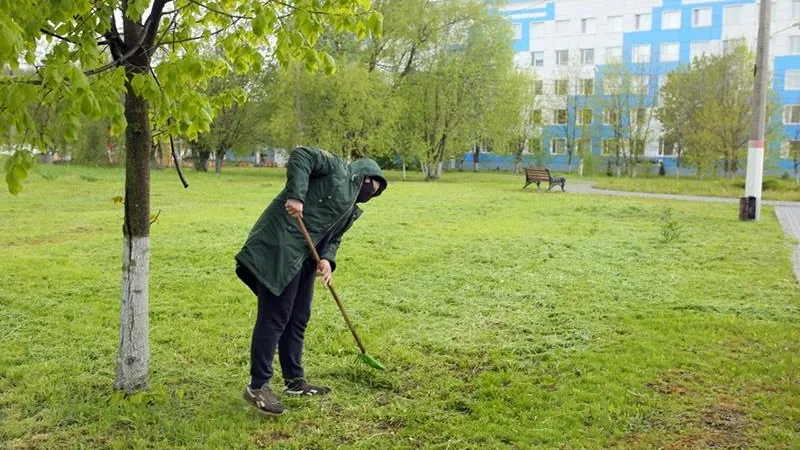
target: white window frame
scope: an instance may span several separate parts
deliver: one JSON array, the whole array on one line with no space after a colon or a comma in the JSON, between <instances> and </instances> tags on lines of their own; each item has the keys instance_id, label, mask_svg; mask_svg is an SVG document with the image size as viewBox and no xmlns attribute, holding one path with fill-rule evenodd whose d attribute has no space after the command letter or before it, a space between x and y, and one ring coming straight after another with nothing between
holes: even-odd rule
<instances>
[{"instance_id":1,"label":"white window frame","mask_svg":"<svg viewBox=\"0 0 800 450\"><path fill-rule=\"evenodd\" d=\"M567 49L563 49L561 50L556 50L556 54L555 63L556 66L567 66L569 63L569 50ZM562 56L564 56L563 60L562 61Z\"/></svg>"},{"instance_id":2,"label":"white window frame","mask_svg":"<svg viewBox=\"0 0 800 450\"><path fill-rule=\"evenodd\" d=\"M520 23L512 23L513 37L514 40L518 40L522 38L522 27Z\"/></svg>"},{"instance_id":3,"label":"white window frame","mask_svg":"<svg viewBox=\"0 0 800 450\"><path fill-rule=\"evenodd\" d=\"M702 7L700 8L692 8L692 28L696 28L711 27L713 19L712 16L712 7ZM704 16L703 13L707 13Z\"/></svg>"},{"instance_id":4,"label":"white window frame","mask_svg":"<svg viewBox=\"0 0 800 450\"><path fill-rule=\"evenodd\" d=\"M660 49L659 62L678 62L680 59L680 42L665 42L660 45ZM670 52L665 51L665 49L672 49L675 48L674 54ZM669 58L665 57L666 54Z\"/></svg>"},{"instance_id":5,"label":"white window frame","mask_svg":"<svg viewBox=\"0 0 800 450\"><path fill-rule=\"evenodd\" d=\"M531 120L533 124L533 125L538 126L544 125L544 117L543 110L541 109L534 109L532 112L531 116ZM538 121L537 118L537 114L538 116Z\"/></svg>"},{"instance_id":6,"label":"white window frame","mask_svg":"<svg viewBox=\"0 0 800 450\"><path fill-rule=\"evenodd\" d=\"M531 39L544 39L546 36L546 22L532 22L529 26L529 31Z\"/></svg>"},{"instance_id":7,"label":"white window frame","mask_svg":"<svg viewBox=\"0 0 800 450\"><path fill-rule=\"evenodd\" d=\"M593 143L591 138L579 138L575 140L576 144L576 151L580 154L585 154L585 152L589 154L593 153ZM588 144L588 148L583 150L582 144ZM585 151L588 150L588 152Z\"/></svg>"},{"instance_id":8,"label":"white window frame","mask_svg":"<svg viewBox=\"0 0 800 450\"><path fill-rule=\"evenodd\" d=\"M567 138L551 138L550 153L553 155L565 155L567 152ZM562 150L560 153L555 150L559 147L557 143L563 144L560 146Z\"/></svg>"},{"instance_id":9,"label":"white window frame","mask_svg":"<svg viewBox=\"0 0 800 450\"><path fill-rule=\"evenodd\" d=\"M595 59L595 53L594 48L581 48L580 51L581 64L586 65L594 65ZM592 55L590 59L585 56L590 55L588 54Z\"/></svg>"},{"instance_id":10,"label":"white window frame","mask_svg":"<svg viewBox=\"0 0 800 450\"><path fill-rule=\"evenodd\" d=\"M576 125L593 125L593 110L590 108L581 108L576 110ZM589 121L587 122L584 121L584 113L589 110Z\"/></svg>"},{"instance_id":11,"label":"white window frame","mask_svg":"<svg viewBox=\"0 0 800 450\"><path fill-rule=\"evenodd\" d=\"M646 94L649 88L650 80L650 75L631 75L631 90L633 95L641 95Z\"/></svg>"},{"instance_id":12,"label":"white window frame","mask_svg":"<svg viewBox=\"0 0 800 450\"><path fill-rule=\"evenodd\" d=\"M666 147L666 141L663 136L659 138L658 145L658 156L670 158L671 157L676 157L676 143L671 141L672 148L669 154L664 151Z\"/></svg>"},{"instance_id":13,"label":"white window frame","mask_svg":"<svg viewBox=\"0 0 800 450\"><path fill-rule=\"evenodd\" d=\"M569 121L568 120L568 113L567 109L554 109L553 112L553 124L556 125L567 125ZM561 111L563 111L565 120L562 122L560 121L559 116Z\"/></svg>"},{"instance_id":14,"label":"white window frame","mask_svg":"<svg viewBox=\"0 0 800 450\"><path fill-rule=\"evenodd\" d=\"M586 18L581 18L581 31L583 35L592 34L596 34L596 19L593 17Z\"/></svg>"},{"instance_id":15,"label":"white window frame","mask_svg":"<svg viewBox=\"0 0 800 450\"><path fill-rule=\"evenodd\" d=\"M632 46L631 62L636 63L651 63L651 48L650 44L639 44ZM646 48L646 57L644 57L645 54L643 53Z\"/></svg>"},{"instance_id":16,"label":"white window frame","mask_svg":"<svg viewBox=\"0 0 800 450\"><path fill-rule=\"evenodd\" d=\"M636 14L634 18L634 27L635 31L650 31L652 28L652 17L650 13L642 13L640 14Z\"/></svg>"},{"instance_id":17,"label":"white window frame","mask_svg":"<svg viewBox=\"0 0 800 450\"><path fill-rule=\"evenodd\" d=\"M544 67L544 51L533 51L535 52L531 52L531 66L534 67ZM538 59L536 58L538 54L542 58Z\"/></svg>"},{"instance_id":18,"label":"white window frame","mask_svg":"<svg viewBox=\"0 0 800 450\"><path fill-rule=\"evenodd\" d=\"M613 46L611 47L606 47L606 56L605 61L608 65L608 63L620 63L623 59L623 48L620 46Z\"/></svg>"},{"instance_id":19,"label":"white window frame","mask_svg":"<svg viewBox=\"0 0 800 450\"><path fill-rule=\"evenodd\" d=\"M538 79L540 80L534 80L534 93L538 95L539 95L543 94L544 88L544 84L543 80Z\"/></svg>"},{"instance_id":20,"label":"white window frame","mask_svg":"<svg viewBox=\"0 0 800 450\"><path fill-rule=\"evenodd\" d=\"M672 30L681 28L681 10L672 10L670 11L663 11L662 13L661 30ZM677 17L677 18L674 24L670 24L668 18L673 18Z\"/></svg>"},{"instance_id":21,"label":"white window frame","mask_svg":"<svg viewBox=\"0 0 800 450\"><path fill-rule=\"evenodd\" d=\"M800 124L800 104L790 104L784 106L783 115L783 121L784 125L795 125Z\"/></svg>"},{"instance_id":22,"label":"white window frame","mask_svg":"<svg viewBox=\"0 0 800 450\"><path fill-rule=\"evenodd\" d=\"M792 0L791 6L792 6L791 14L793 20L797 20L800 19L800 0Z\"/></svg>"},{"instance_id":23,"label":"white window frame","mask_svg":"<svg viewBox=\"0 0 800 450\"><path fill-rule=\"evenodd\" d=\"M558 20L555 22L556 32L556 36L565 36L569 34L569 19L564 19L566 20Z\"/></svg>"},{"instance_id":24,"label":"white window frame","mask_svg":"<svg viewBox=\"0 0 800 450\"><path fill-rule=\"evenodd\" d=\"M690 45L690 60L692 61L696 58L702 57L707 54L711 54L711 41L693 41ZM706 51L698 53L698 46L702 46Z\"/></svg>"},{"instance_id":25,"label":"white window frame","mask_svg":"<svg viewBox=\"0 0 800 450\"><path fill-rule=\"evenodd\" d=\"M578 95L594 95L594 79L590 78L585 78L587 79L582 79L578 80Z\"/></svg>"},{"instance_id":26,"label":"white window frame","mask_svg":"<svg viewBox=\"0 0 800 450\"><path fill-rule=\"evenodd\" d=\"M614 111L614 113L618 115L619 113L615 110L609 109L611 108L604 108L603 111L603 125L615 125L615 124L611 122L611 112ZM616 119L619 121L619 118Z\"/></svg>"},{"instance_id":27,"label":"white window frame","mask_svg":"<svg viewBox=\"0 0 800 450\"><path fill-rule=\"evenodd\" d=\"M786 70L784 78L785 82L784 87L785 90L800 90L800 70Z\"/></svg>"},{"instance_id":28,"label":"white window frame","mask_svg":"<svg viewBox=\"0 0 800 450\"><path fill-rule=\"evenodd\" d=\"M619 150L620 140L617 138L605 138L601 140L601 155L608 156L612 156L616 154L614 153L606 151L608 150L609 143L613 141L617 143L617 146Z\"/></svg>"},{"instance_id":29,"label":"white window frame","mask_svg":"<svg viewBox=\"0 0 800 450\"><path fill-rule=\"evenodd\" d=\"M621 94L622 80L617 77L607 77L603 79L603 95L617 95Z\"/></svg>"},{"instance_id":30,"label":"white window frame","mask_svg":"<svg viewBox=\"0 0 800 450\"><path fill-rule=\"evenodd\" d=\"M569 79L555 79L554 82L554 94L562 96L569 95ZM561 86L564 89L560 89Z\"/></svg>"},{"instance_id":31,"label":"white window frame","mask_svg":"<svg viewBox=\"0 0 800 450\"><path fill-rule=\"evenodd\" d=\"M607 33L621 33L624 31L623 24L623 16L607 16Z\"/></svg>"},{"instance_id":32,"label":"white window frame","mask_svg":"<svg viewBox=\"0 0 800 450\"><path fill-rule=\"evenodd\" d=\"M795 35L797 36L790 36L788 37L789 43L789 53L793 55L799 55L800 53L800 35Z\"/></svg>"},{"instance_id":33,"label":"white window frame","mask_svg":"<svg viewBox=\"0 0 800 450\"><path fill-rule=\"evenodd\" d=\"M741 23L742 5L732 5L723 7L723 26L729 26L738 25Z\"/></svg>"}]
</instances>

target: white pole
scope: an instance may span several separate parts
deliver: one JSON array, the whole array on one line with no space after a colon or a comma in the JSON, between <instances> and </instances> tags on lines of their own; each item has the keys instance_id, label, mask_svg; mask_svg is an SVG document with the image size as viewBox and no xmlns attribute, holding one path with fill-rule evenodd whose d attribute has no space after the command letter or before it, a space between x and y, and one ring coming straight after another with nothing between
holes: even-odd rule
<instances>
[{"instance_id":1,"label":"white pole","mask_svg":"<svg viewBox=\"0 0 800 450\"><path fill-rule=\"evenodd\" d=\"M765 146L764 142L766 115L766 99L768 78L770 11L771 1L762 1L760 3L760 11L753 98L752 105L750 136L748 147L748 159L746 176L745 193L746 197L755 197L755 220L760 220L764 153Z\"/></svg>"}]
</instances>

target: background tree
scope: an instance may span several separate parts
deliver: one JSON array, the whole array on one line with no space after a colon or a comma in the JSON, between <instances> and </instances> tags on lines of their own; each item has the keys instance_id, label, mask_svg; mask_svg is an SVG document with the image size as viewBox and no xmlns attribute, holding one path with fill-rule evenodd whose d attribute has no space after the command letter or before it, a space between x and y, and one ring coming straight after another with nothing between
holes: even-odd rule
<instances>
[{"instance_id":1,"label":"background tree","mask_svg":"<svg viewBox=\"0 0 800 450\"><path fill-rule=\"evenodd\" d=\"M100 0L96 1L0 3L0 63L17 70L20 60L36 70L0 75L0 133L11 128L36 131L42 147L54 141L52 135L39 132L27 106L32 99L58 109L63 134L74 141L83 118L108 117L112 134L125 133L126 163L123 234L124 238L120 339L115 387L130 392L147 386L149 369L148 320L149 240L150 217L149 172L152 145L150 111L156 124L191 138L208 129L213 117L213 98L203 93L209 79L232 72L260 71L266 54L278 61L301 60L310 69L321 66L332 72L333 61L313 49L319 36L327 30L352 31L363 37L380 29L379 14L360 14L370 7L370 0L341 0L334 3L303 0L264 3L258 0L233 0L218 2L195 0ZM12 194L20 191L31 156L19 151L7 162L7 180ZM215 55L200 51L203 44L217 48Z\"/></svg>"},{"instance_id":2,"label":"background tree","mask_svg":"<svg viewBox=\"0 0 800 450\"><path fill-rule=\"evenodd\" d=\"M647 145L653 138L653 120L655 116L654 97L655 76L650 65L645 63L636 63L630 66L620 61L606 65L602 74L603 93L598 98L599 111L603 116L597 125L610 127L612 140L606 144L605 151L618 177L624 172L629 176L637 176L638 167Z\"/></svg>"},{"instance_id":3,"label":"background tree","mask_svg":"<svg viewBox=\"0 0 800 450\"><path fill-rule=\"evenodd\" d=\"M658 111L658 116L664 127L665 135L674 140L682 150L684 164L697 169L698 178L715 172L720 162L724 174L731 180L739 169L749 137L752 90L752 71L754 56L745 45L739 45L723 55L707 55L694 59L690 66L682 66L669 74L661 95L662 101ZM779 103L773 93L768 104L767 142L779 140L781 135L778 115Z\"/></svg>"}]
</instances>

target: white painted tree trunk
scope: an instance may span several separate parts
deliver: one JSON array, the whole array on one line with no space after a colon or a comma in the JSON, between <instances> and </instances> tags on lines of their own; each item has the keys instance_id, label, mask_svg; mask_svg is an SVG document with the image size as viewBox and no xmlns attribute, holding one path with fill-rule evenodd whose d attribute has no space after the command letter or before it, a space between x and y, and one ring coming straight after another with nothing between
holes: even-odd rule
<instances>
[{"instance_id":1,"label":"white painted tree trunk","mask_svg":"<svg viewBox=\"0 0 800 450\"><path fill-rule=\"evenodd\" d=\"M402 177L403 181L406 181L406 164L404 160L403 159L402 168Z\"/></svg>"},{"instance_id":2,"label":"white painted tree trunk","mask_svg":"<svg viewBox=\"0 0 800 450\"><path fill-rule=\"evenodd\" d=\"M147 388L148 380L149 354L149 323L148 300L149 258L149 237L133 237L125 236L121 307L120 336L119 348L117 359L115 389L121 389L128 393Z\"/></svg>"}]
</instances>

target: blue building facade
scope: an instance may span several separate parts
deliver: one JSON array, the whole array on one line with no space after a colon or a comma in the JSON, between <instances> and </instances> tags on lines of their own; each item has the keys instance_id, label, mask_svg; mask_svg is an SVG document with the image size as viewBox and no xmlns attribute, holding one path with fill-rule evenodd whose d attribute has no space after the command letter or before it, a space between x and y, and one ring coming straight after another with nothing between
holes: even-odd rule
<instances>
[{"instance_id":1,"label":"blue building facade","mask_svg":"<svg viewBox=\"0 0 800 450\"><path fill-rule=\"evenodd\" d=\"M655 121L644 145L646 159L656 160L673 170L676 162L671 146L662 140L660 127L652 113L658 102L658 91L665 81L667 73L703 54L719 54L742 42L755 50L757 32L758 3L754 0L575 0L541 1L510 0L501 11L510 21L515 32L514 48L518 67L535 73L541 84L542 141L541 145L549 155L549 166L562 170L566 168L565 140L570 133L576 138L576 124L591 121L592 130L582 144L599 157L606 154L613 134L604 117L603 104L608 105L607 87L603 83L610 64L623 64L630 73L638 75L643 90L638 100L646 117ZM765 167L773 172L792 171L793 163L789 158L789 148L800 148L800 4L800 0L773 0L770 51L773 77L771 86L782 103L784 136L781 142L770 143L777 157ZM631 117L620 117L623 124L630 123Z\"/></svg>"}]
</instances>

